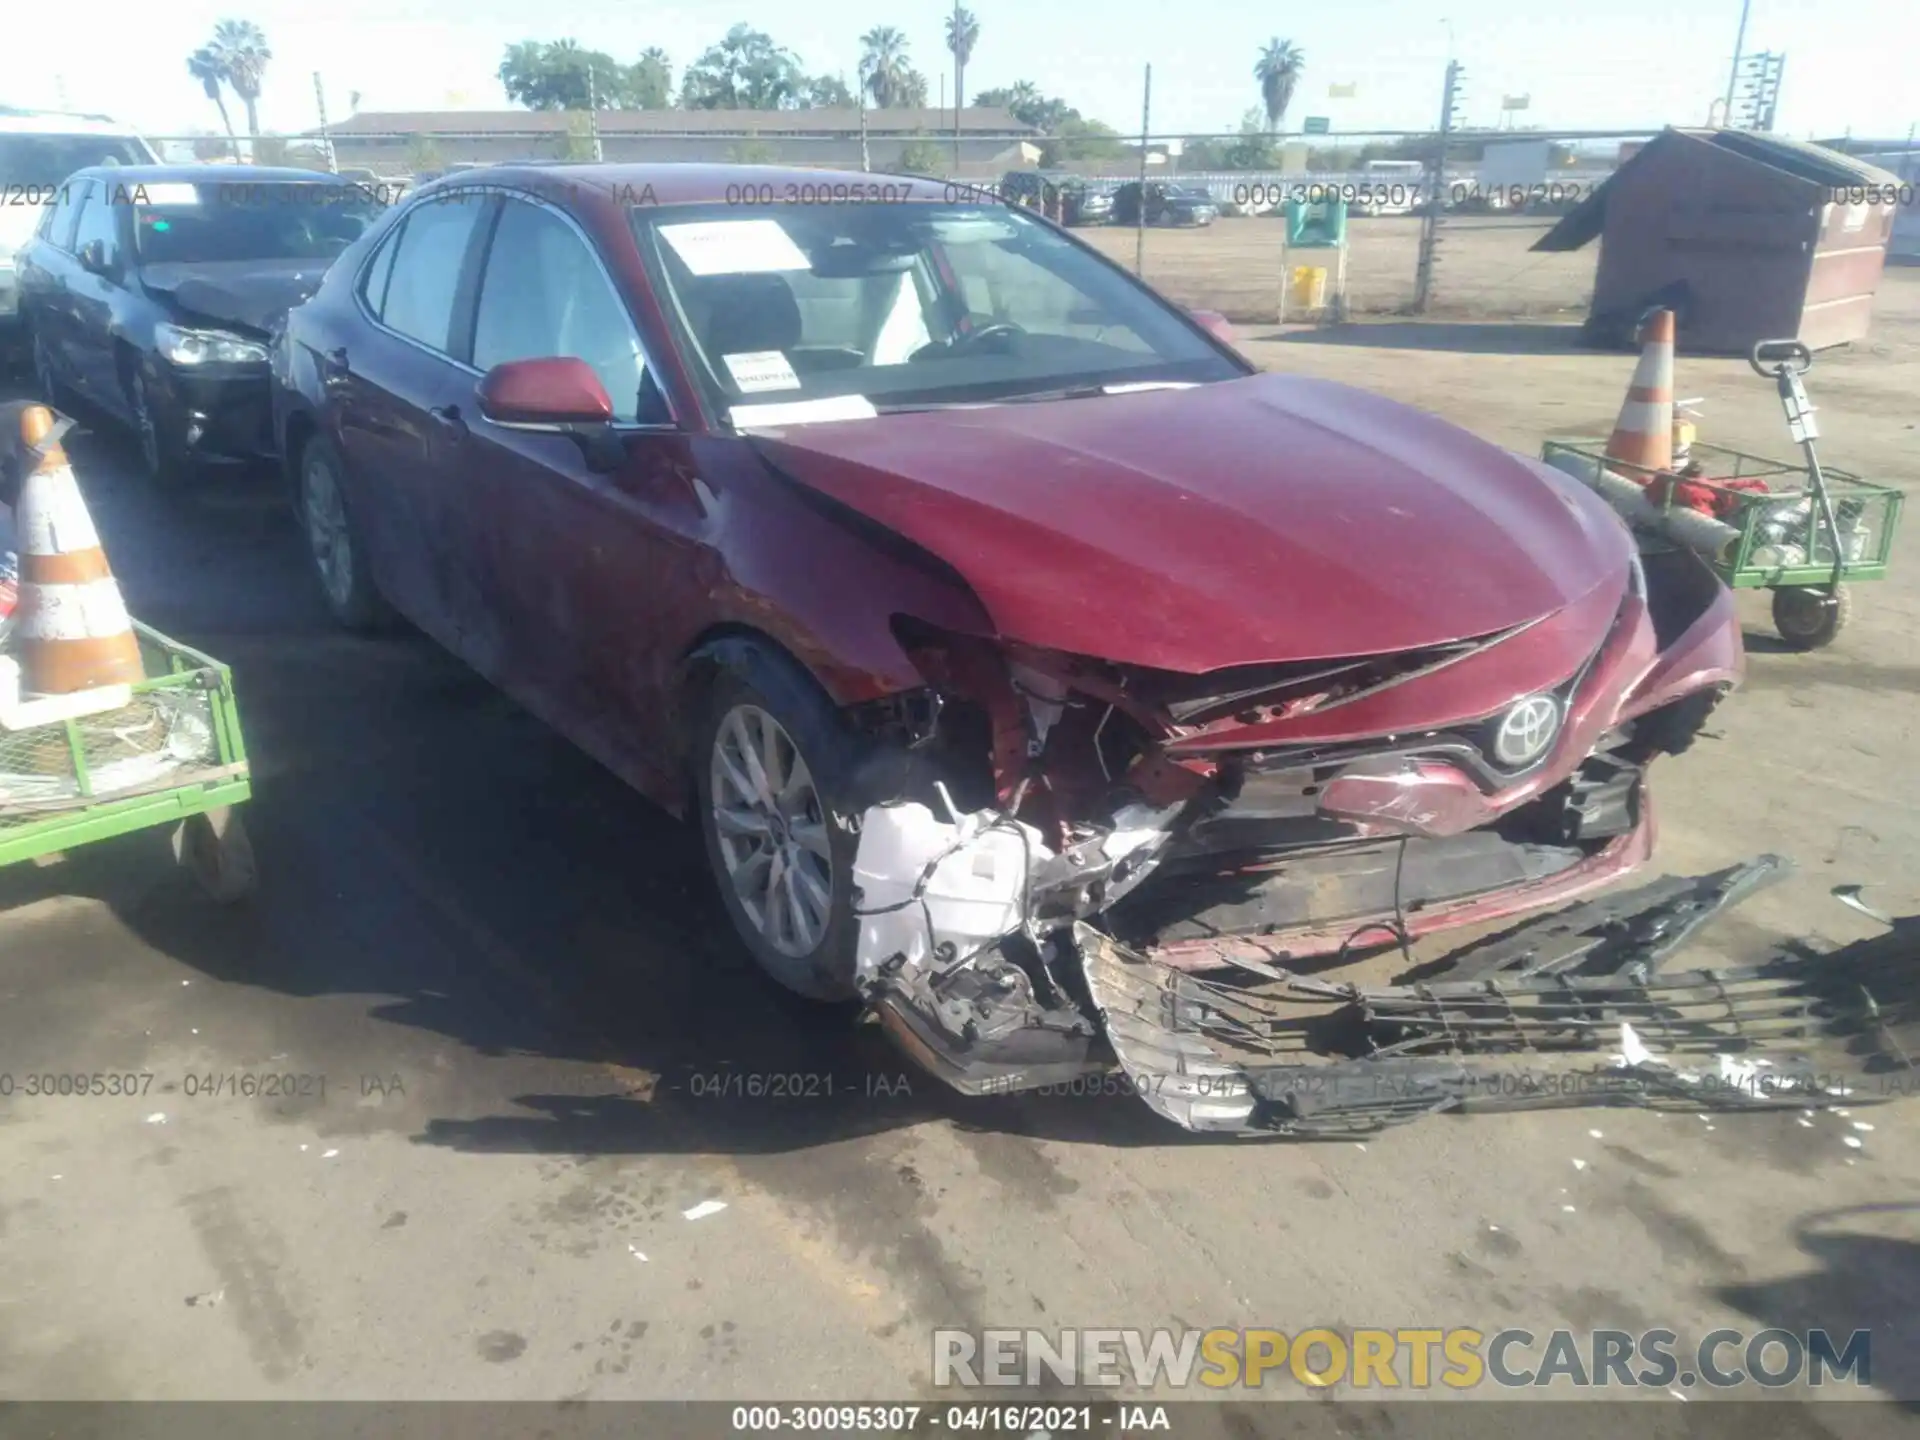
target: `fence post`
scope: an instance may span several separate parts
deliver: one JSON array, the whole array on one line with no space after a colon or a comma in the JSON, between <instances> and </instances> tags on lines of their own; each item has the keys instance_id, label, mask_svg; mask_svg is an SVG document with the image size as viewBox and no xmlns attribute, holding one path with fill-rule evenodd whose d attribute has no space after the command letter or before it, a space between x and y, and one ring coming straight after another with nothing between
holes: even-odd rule
<instances>
[{"instance_id":1,"label":"fence post","mask_svg":"<svg viewBox=\"0 0 1920 1440\"><path fill-rule=\"evenodd\" d=\"M1145 66L1139 173L1139 190L1136 209L1136 244L1135 271L1136 277L1144 277L1144 241L1147 205L1145 192L1148 172L1148 139L1150 132L1151 63Z\"/></svg>"},{"instance_id":2,"label":"fence post","mask_svg":"<svg viewBox=\"0 0 1920 1440\"><path fill-rule=\"evenodd\" d=\"M1458 84L1463 71L1457 61L1449 60L1446 72L1442 109L1432 168L1432 182L1427 198L1418 255L1413 310L1415 314L1425 314L1430 301L1440 222L1444 201L1446 157L1456 109Z\"/></svg>"}]
</instances>

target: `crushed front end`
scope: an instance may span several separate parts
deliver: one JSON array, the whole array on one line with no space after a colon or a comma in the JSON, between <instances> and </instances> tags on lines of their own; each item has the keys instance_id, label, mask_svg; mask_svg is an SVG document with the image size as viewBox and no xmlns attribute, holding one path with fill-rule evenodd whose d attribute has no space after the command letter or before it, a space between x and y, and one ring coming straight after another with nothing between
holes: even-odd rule
<instances>
[{"instance_id":1,"label":"crushed front end","mask_svg":"<svg viewBox=\"0 0 1920 1440\"><path fill-rule=\"evenodd\" d=\"M921 1063L965 1092L1018 1090L1123 1063L1135 1047L1115 983L1162 1007L1183 973L1198 982L1307 975L1335 987L1345 966L1425 934L1568 902L1636 869L1650 856L1654 827L1645 774L1655 756L1685 749L1743 666L1730 595L1689 553L1638 555L1627 571L1546 617L1410 652L1281 661L1197 674L1149 670L897 621L898 635L928 686L868 709L857 719L878 738L855 866L860 988L890 1033Z\"/></svg>"}]
</instances>

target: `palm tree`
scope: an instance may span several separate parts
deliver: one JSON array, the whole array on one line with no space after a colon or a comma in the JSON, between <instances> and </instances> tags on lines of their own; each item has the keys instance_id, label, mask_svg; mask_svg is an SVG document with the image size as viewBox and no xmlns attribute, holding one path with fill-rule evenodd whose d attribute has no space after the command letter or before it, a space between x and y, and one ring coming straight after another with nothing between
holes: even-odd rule
<instances>
[{"instance_id":1,"label":"palm tree","mask_svg":"<svg viewBox=\"0 0 1920 1440\"><path fill-rule=\"evenodd\" d=\"M862 51L860 70L864 89L870 94L877 108L890 108L903 103L911 69L908 54L908 43L903 33L894 27L880 25L861 37Z\"/></svg>"},{"instance_id":2,"label":"palm tree","mask_svg":"<svg viewBox=\"0 0 1920 1440\"><path fill-rule=\"evenodd\" d=\"M224 99L223 84L225 72L221 59L211 45L200 47L187 58L187 66L190 76L201 83L204 93L218 107L229 142L229 147L236 161L240 158L237 140Z\"/></svg>"},{"instance_id":3,"label":"palm tree","mask_svg":"<svg viewBox=\"0 0 1920 1440\"><path fill-rule=\"evenodd\" d=\"M946 42L954 60L955 81L954 92L956 110L964 105L964 73L980 35L980 23L971 11L956 5L946 24Z\"/></svg>"},{"instance_id":4,"label":"palm tree","mask_svg":"<svg viewBox=\"0 0 1920 1440\"><path fill-rule=\"evenodd\" d=\"M224 20L217 23L210 48L220 60L225 78L245 105L250 136L258 136L257 104L266 65L273 57L260 26L249 20Z\"/></svg>"},{"instance_id":5,"label":"palm tree","mask_svg":"<svg viewBox=\"0 0 1920 1440\"><path fill-rule=\"evenodd\" d=\"M1290 103L1304 66L1304 54L1297 46L1276 37L1265 46L1254 69L1254 75L1260 86L1269 134L1277 130Z\"/></svg>"}]
</instances>

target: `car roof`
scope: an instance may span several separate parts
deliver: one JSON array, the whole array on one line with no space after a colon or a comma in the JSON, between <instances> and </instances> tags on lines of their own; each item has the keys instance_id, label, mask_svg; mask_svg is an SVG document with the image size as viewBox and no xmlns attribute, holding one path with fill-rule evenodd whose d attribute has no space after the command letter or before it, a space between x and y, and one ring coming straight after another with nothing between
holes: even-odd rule
<instances>
[{"instance_id":1,"label":"car roof","mask_svg":"<svg viewBox=\"0 0 1920 1440\"><path fill-rule=\"evenodd\" d=\"M120 123L105 115L49 111L26 110L0 106L0 134L84 135L117 138L139 138L133 127Z\"/></svg>"},{"instance_id":2,"label":"car roof","mask_svg":"<svg viewBox=\"0 0 1920 1440\"><path fill-rule=\"evenodd\" d=\"M328 172L289 167L202 163L197 164L95 166L75 172L75 177L106 178L120 185L139 185L169 183L207 184L262 183L321 183L350 185L354 182Z\"/></svg>"},{"instance_id":3,"label":"car roof","mask_svg":"<svg viewBox=\"0 0 1920 1440\"><path fill-rule=\"evenodd\" d=\"M772 186L777 200L788 186L803 187L915 184L915 198L942 199L948 181L924 175L818 169L792 166L696 163L537 163L515 162L484 166L438 177L415 194L478 184L520 185L537 192L562 187L577 196L602 192L608 198L649 195L648 202L662 205L723 203L740 199L739 186Z\"/></svg>"}]
</instances>

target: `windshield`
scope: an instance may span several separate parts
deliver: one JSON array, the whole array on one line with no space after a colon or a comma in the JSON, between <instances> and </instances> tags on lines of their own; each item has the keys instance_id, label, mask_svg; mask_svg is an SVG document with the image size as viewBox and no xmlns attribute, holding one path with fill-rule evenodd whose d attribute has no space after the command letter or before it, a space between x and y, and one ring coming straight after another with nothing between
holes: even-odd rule
<instances>
[{"instance_id":1,"label":"windshield","mask_svg":"<svg viewBox=\"0 0 1920 1440\"><path fill-rule=\"evenodd\" d=\"M1177 313L1126 275L1044 224L1005 206L897 203L876 205L634 207L632 221L692 367L722 411L750 404L838 401L885 410L1004 401L1057 390L1161 382L1205 383L1246 373Z\"/></svg>"},{"instance_id":2,"label":"windshield","mask_svg":"<svg viewBox=\"0 0 1920 1440\"><path fill-rule=\"evenodd\" d=\"M56 186L79 170L90 167L149 164L154 160L140 142L120 137L81 135L0 134L0 175L10 195L25 187Z\"/></svg>"},{"instance_id":3,"label":"windshield","mask_svg":"<svg viewBox=\"0 0 1920 1440\"><path fill-rule=\"evenodd\" d=\"M377 199L361 188L334 184L270 183L171 184L151 183L125 188L135 211L135 250L141 265L267 260L332 260L373 224L382 209Z\"/></svg>"}]
</instances>

